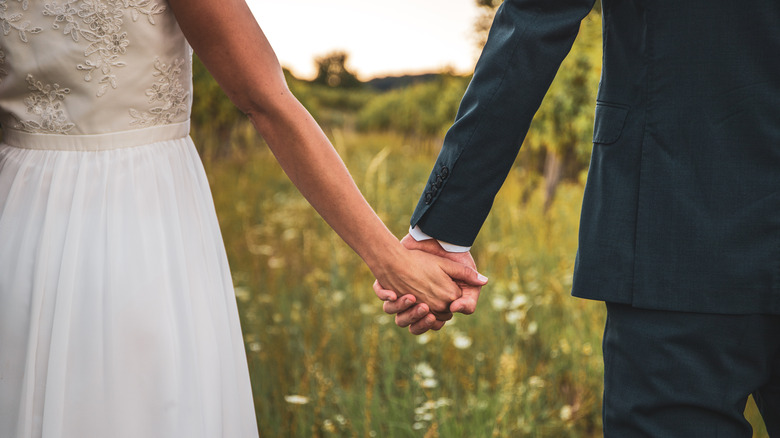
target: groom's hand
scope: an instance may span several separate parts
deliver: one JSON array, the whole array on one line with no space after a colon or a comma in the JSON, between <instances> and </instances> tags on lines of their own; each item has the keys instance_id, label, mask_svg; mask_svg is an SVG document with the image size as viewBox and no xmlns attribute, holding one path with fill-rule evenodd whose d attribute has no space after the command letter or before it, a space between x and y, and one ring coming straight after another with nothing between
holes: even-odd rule
<instances>
[{"instance_id":1,"label":"groom's hand","mask_svg":"<svg viewBox=\"0 0 780 438\"><path fill-rule=\"evenodd\" d=\"M410 332L414 334L420 334L432 329L437 330L444 326L445 321L437 320L425 303L416 303L415 296L407 295L397 297L394 292L383 289L379 283L374 283L374 291L380 299L384 300L383 310L387 313L396 315L395 320L400 327L409 327ZM408 249L420 250L458 262L476 270L476 266L470 252L455 253L444 250L435 239L417 241L408 234L400 241ZM470 314L476 310L476 306L482 286L475 286L456 280L462 292L462 297L452 302L449 308L451 312Z\"/></svg>"}]
</instances>

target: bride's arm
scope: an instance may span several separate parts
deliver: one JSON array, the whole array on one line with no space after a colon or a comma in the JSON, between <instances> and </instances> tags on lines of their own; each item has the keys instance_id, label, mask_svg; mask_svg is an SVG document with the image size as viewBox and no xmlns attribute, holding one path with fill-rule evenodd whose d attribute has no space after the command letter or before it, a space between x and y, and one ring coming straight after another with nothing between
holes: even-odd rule
<instances>
[{"instance_id":1,"label":"bride's arm","mask_svg":"<svg viewBox=\"0 0 780 438\"><path fill-rule=\"evenodd\" d=\"M246 114L266 141L282 168L300 191L324 219L362 258L382 285L401 294L410 293L439 313L441 319L449 318L447 306L462 294L450 277L466 280L479 286L484 283L473 269L416 251L407 251L384 225L362 196L343 163L316 122L290 92L275 54L244 0L168 0L181 28L197 54L235 105Z\"/></svg>"}]
</instances>

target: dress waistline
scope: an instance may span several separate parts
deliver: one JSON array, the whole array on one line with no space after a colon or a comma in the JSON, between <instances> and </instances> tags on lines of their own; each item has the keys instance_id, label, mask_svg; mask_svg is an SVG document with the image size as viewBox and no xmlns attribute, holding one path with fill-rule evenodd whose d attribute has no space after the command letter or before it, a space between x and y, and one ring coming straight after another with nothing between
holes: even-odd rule
<instances>
[{"instance_id":1,"label":"dress waistline","mask_svg":"<svg viewBox=\"0 0 780 438\"><path fill-rule=\"evenodd\" d=\"M18 130L8 129L3 130L2 142L14 147L28 149L75 151L101 151L135 147L164 141L181 139L189 135L190 120L184 122L141 129L102 134L86 135L71 135L30 133Z\"/></svg>"}]
</instances>

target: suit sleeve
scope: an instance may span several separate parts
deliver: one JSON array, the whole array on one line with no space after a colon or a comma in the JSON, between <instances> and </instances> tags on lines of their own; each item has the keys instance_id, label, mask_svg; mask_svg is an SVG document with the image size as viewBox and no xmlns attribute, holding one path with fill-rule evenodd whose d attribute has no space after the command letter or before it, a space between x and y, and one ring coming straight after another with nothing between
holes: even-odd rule
<instances>
[{"instance_id":1,"label":"suit sleeve","mask_svg":"<svg viewBox=\"0 0 780 438\"><path fill-rule=\"evenodd\" d=\"M424 232L437 239L464 246L472 245L515 159L532 119L563 60L570 50L579 30L580 23L593 7L594 0L506 0L498 9L485 46L475 69L473 77L462 100L454 123L445 136L444 144L411 219L411 226L419 226Z\"/></svg>"}]
</instances>

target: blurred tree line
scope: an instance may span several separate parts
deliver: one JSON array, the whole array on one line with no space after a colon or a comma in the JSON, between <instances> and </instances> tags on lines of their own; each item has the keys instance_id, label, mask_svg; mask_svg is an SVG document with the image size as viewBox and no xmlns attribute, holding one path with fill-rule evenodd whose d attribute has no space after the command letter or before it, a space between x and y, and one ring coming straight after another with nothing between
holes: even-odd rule
<instances>
[{"instance_id":1,"label":"blurred tree line","mask_svg":"<svg viewBox=\"0 0 780 438\"><path fill-rule=\"evenodd\" d=\"M333 128L363 131L392 131L408 137L442 139L453 120L470 78L456 75L451 72L396 78L383 78L361 82L348 66L348 53L334 52L317 58L317 77L312 81L301 80L284 71L290 89L327 132ZM542 176L546 189L548 207L554 197L557 186L564 180L578 180L587 168L590 155L596 90L601 68L601 27L600 0L593 11L582 23L578 37L569 55L564 61L533 121L517 163L530 173ZM216 158L227 156L236 149L235 131L246 124L245 118L227 99L201 63L196 58L193 68L193 78L196 90L192 118L200 133L210 138L208 151L200 151ZM475 41L479 48L484 44L494 15L503 0L475 0L482 12L475 23Z\"/></svg>"}]
</instances>

